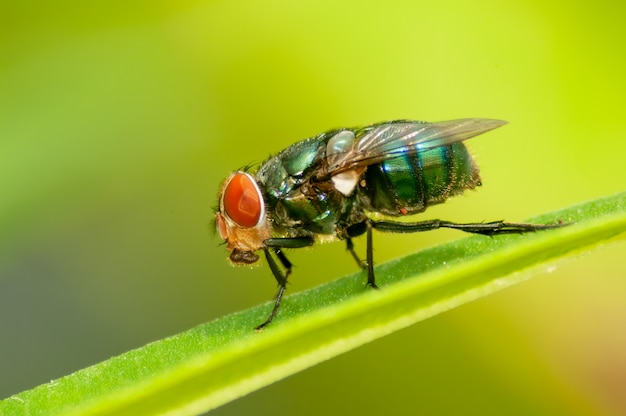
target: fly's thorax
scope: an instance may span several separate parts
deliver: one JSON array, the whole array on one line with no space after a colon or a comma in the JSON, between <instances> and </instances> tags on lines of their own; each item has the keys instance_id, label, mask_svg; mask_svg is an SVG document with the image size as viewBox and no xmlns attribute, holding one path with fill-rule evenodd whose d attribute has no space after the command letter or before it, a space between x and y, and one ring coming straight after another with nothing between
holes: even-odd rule
<instances>
[{"instance_id":1,"label":"fly's thorax","mask_svg":"<svg viewBox=\"0 0 626 416\"><path fill-rule=\"evenodd\" d=\"M225 180L220 192L219 201L219 210L216 215L216 225L221 237L227 242L227 248L232 251L230 258L233 263L240 264L248 264L253 263L259 258L253 252L262 248L265 240L271 237L271 227L267 216L264 197L258 184L253 176L245 172L238 171L233 173Z\"/></svg>"},{"instance_id":2,"label":"fly's thorax","mask_svg":"<svg viewBox=\"0 0 626 416\"><path fill-rule=\"evenodd\" d=\"M365 180L365 186L359 189L366 202L366 209L387 215L398 216L418 213L423 211L430 205L441 203L450 197L459 194L480 184L479 171L467 149L463 143L458 142L452 144L406 154L400 157L390 159L375 165L369 166L364 176Z\"/></svg>"},{"instance_id":3,"label":"fly's thorax","mask_svg":"<svg viewBox=\"0 0 626 416\"><path fill-rule=\"evenodd\" d=\"M274 224L281 229L283 234L292 236L313 235L335 235L337 231L337 226L342 220L348 208L353 204L352 199L346 197L334 189L322 189L313 187L303 186L293 191L279 200L271 213Z\"/></svg>"},{"instance_id":4,"label":"fly's thorax","mask_svg":"<svg viewBox=\"0 0 626 416\"><path fill-rule=\"evenodd\" d=\"M274 234L284 237L313 236L317 234L334 235L337 221L341 214L344 197L330 184L317 182L312 179L323 165L326 151L326 140L321 137L315 137L294 144L266 161L259 169L256 175L260 185L264 190L266 197L267 215L271 222Z\"/></svg>"},{"instance_id":5,"label":"fly's thorax","mask_svg":"<svg viewBox=\"0 0 626 416\"><path fill-rule=\"evenodd\" d=\"M310 138L294 144L285 149L269 159L260 166L256 175L259 181L267 189L269 193L279 196L289 192L303 180L324 155L324 143L321 139L315 138Z\"/></svg>"}]
</instances>

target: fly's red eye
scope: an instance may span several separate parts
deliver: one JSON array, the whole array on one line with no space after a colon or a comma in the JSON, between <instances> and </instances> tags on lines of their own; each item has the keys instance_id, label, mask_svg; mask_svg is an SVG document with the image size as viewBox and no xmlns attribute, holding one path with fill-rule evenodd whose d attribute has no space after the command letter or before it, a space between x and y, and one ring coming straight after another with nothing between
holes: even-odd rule
<instances>
[{"instance_id":1,"label":"fly's red eye","mask_svg":"<svg viewBox=\"0 0 626 416\"><path fill-rule=\"evenodd\" d=\"M223 203L225 212L234 222L243 227L253 227L258 223L262 212L262 202L260 193L258 188L251 177L244 173L236 173L226 187L223 196Z\"/></svg>"}]
</instances>

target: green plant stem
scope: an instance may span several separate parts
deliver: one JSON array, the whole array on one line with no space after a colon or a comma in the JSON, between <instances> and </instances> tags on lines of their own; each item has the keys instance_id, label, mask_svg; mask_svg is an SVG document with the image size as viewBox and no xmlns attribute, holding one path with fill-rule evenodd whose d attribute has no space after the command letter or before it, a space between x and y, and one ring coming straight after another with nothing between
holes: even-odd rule
<instances>
[{"instance_id":1,"label":"green plant stem","mask_svg":"<svg viewBox=\"0 0 626 416\"><path fill-rule=\"evenodd\" d=\"M0 402L0 415L23 414L127 415L148 414L198 414L221 405L297 372L412 324L519 282L543 271L548 263L570 259L598 245L623 239L626 229L626 192L580 205L530 220L538 223L562 220L574 224L563 228L519 236L482 237L475 236L430 248L381 265L376 270L382 291L366 289L363 273L357 273L285 298L283 308L274 323L260 334L251 329L264 319L271 308L269 303L221 318L177 335L152 343L12 397Z\"/></svg>"}]
</instances>

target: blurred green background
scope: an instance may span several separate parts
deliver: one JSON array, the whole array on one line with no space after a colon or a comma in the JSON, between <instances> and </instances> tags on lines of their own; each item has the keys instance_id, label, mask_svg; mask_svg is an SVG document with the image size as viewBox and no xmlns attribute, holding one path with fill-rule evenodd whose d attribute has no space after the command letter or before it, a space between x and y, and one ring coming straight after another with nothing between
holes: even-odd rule
<instances>
[{"instance_id":1,"label":"blurred green background","mask_svg":"<svg viewBox=\"0 0 626 416\"><path fill-rule=\"evenodd\" d=\"M469 142L482 170L483 186L421 216L459 221L507 219L513 221L626 189L625 53L624 5L615 1L576 2L449 0L433 2L227 1L2 2L0 12L0 399L128 350L229 313L272 299L276 285L266 265L254 268L231 268L211 226L219 183L229 171L264 158L296 141L334 127L360 125L389 119L410 118L434 121L465 117L503 118L512 124ZM625 245L621 243L564 264L531 281L414 326L287 379L217 410L214 414L382 414L626 414L626 280ZM293 293L356 270L341 242L293 252L290 257L297 266L289 289ZM374 237L378 263L462 235L441 231L419 235Z\"/></svg>"}]
</instances>

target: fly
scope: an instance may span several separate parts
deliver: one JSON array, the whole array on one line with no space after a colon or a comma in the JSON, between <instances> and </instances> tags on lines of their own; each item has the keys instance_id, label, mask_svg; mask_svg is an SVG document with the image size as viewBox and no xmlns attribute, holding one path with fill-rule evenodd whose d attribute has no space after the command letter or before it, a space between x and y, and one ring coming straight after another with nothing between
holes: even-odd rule
<instances>
[{"instance_id":1,"label":"fly","mask_svg":"<svg viewBox=\"0 0 626 416\"><path fill-rule=\"evenodd\" d=\"M359 266L367 271L367 285L376 288L373 257L372 230L397 233L409 233L449 228L482 235L518 234L560 227L563 223L547 224L509 223L501 221L485 223L457 223L439 220L400 222L391 219L424 212L431 205L445 202L450 197L481 185L479 171L463 141L507 124L502 120L472 118L432 123L420 121L402 120L384 122L357 128L343 128L329 131L293 144L261 164L255 173L242 170L231 173L222 184L216 216L217 229L230 252L230 262L239 265L250 265L260 260L257 252L262 250L279 288L272 311L267 319L255 329L260 330L272 322L278 311L293 267L283 250L311 246L317 241L345 240L348 250ZM366 262L361 261L354 249L353 238L366 233ZM387 218L382 220L373 219L373 214Z\"/></svg>"}]
</instances>

